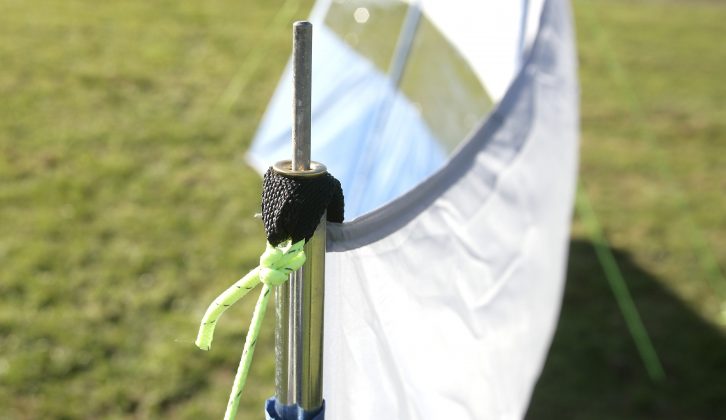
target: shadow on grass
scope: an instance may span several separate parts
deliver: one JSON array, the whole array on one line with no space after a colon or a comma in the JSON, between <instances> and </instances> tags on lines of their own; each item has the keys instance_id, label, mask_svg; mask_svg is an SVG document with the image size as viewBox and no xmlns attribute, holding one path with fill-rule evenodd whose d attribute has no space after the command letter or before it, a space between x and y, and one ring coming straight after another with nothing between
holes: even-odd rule
<instances>
[{"instance_id":1,"label":"shadow on grass","mask_svg":"<svg viewBox=\"0 0 726 420\"><path fill-rule=\"evenodd\" d=\"M614 254L629 286L644 323L664 366L667 377L661 384L651 381L639 356L590 242L574 239L570 245L568 278L559 325L541 377L536 387L527 417L531 419L635 419L723 419L726 396L726 335L702 319L650 274L637 266L625 252L614 250Z\"/></svg>"}]
</instances>

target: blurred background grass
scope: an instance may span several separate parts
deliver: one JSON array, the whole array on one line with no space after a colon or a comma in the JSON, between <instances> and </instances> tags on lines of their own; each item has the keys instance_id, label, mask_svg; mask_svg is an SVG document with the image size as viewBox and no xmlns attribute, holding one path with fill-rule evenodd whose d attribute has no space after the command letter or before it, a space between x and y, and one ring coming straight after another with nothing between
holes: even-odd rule
<instances>
[{"instance_id":1,"label":"blurred background grass","mask_svg":"<svg viewBox=\"0 0 726 420\"><path fill-rule=\"evenodd\" d=\"M243 155L290 52L289 23L307 15L311 0L171 2L129 0L122 2L0 0L0 419L218 418L222 415L254 299L247 299L224 316L212 352L197 351L193 344L200 316L217 293L255 264L265 237L260 223L251 216L259 209L260 177L243 164ZM574 224L567 285L560 327L529 413L530 418L719 418L726 389L726 358L723 317L726 283L717 266L726 265L726 141L726 50L720 44L726 37L726 3L702 0L575 0L582 83L582 181L668 375L662 384L649 380L593 250L591 235L578 212ZM261 418L263 399L273 394L272 323L268 318L242 404L239 418Z\"/></svg>"}]
</instances>

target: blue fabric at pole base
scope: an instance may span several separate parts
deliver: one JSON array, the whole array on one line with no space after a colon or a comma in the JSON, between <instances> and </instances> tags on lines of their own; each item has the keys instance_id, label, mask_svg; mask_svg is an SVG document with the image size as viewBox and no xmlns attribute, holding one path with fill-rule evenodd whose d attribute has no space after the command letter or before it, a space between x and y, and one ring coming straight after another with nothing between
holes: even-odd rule
<instances>
[{"instance_id":1,"label":"blue fabric at pole base","mask_svg":"<svg viewBox=\"0 0 726 420\"><path fill-rule=\"evenodd\" d=\"M300 407L296 405L292 406L285 406L277 404L275 397L266 400L266 420L324 420L325 414L325 401L320 409L313 411L305 411Z\"/></svg>"}]
</instances>

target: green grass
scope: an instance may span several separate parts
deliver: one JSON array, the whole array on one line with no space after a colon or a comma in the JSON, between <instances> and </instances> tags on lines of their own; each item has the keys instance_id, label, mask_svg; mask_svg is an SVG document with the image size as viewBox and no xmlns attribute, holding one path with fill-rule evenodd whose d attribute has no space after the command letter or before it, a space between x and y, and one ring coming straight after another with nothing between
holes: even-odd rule
<instances>
[{"instance_id":1,"label":"green grass","mask_svg":"<svg viewBox=\"0 0 726 420\"><path fill-rule=\"evenodd\" d=\"M247 299L224 316L211 353L200 352L193 344L200 316L217 293L255 264L265 238L260 223L252 216L259 208L260 180L241 159L289 54L289 21L306 15L311 1L204 2L140 1L109 2L0 0L0 419L219 418L223 412L254 300ZM534 418L716 418L726 372L721 285L702 258L705 243L722 267L726 264L726 226L725 209L726 99L726 51L718 43L726 37L726 5L713 1L576 0L582 88L582 179L665 366L667 378L664 384L651 384L619 314L580 220L575 219L568 285L561 324L529 415ZM240 418L260 418L262 401L273 393L272 324L268 318L240 411ZM230 83L245 88L239 96L227 94Z\"/></svg>"},{"instance_id":2,"label":"green grass","mask_svg":"<svg viewBox=\"0 0 726 420\"><path fill-rule=\"evenodd\" d=\"M263 229L253 215L259 208L260 178L243 164L244 151L289 54L289 21L274 28L268 26L282 2L125 2L52 1L28 2L2 0L0 11L0 221L0 418L218 418L223 413L254 298L231 310L222 324L212 353L197 351L193 344L200 316L216 294L254 265L264 243ZM259 414L262 401L272 393L273 360L262 349L272 349L270 334L262 339L241 414ZM261 56L261 64L239 101L225 113L217 105L227 86L252 53ZM308 2L299 13L307 14Z\"/></svg>"}]
</instances>

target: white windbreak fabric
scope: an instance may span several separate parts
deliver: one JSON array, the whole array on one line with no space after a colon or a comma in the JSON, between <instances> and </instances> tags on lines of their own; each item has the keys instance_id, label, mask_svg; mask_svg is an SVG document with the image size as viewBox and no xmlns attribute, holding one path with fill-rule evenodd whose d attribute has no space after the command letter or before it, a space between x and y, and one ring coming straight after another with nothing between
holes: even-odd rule
<instances>
[{"instance_id":1,"label":"white windbreak fabric","mask_svg":"<svg viewBox=\"0 0 726 420\"><path fill-rule=\"evenodd\" d=\"M524 65L491 116L437 172L400 198L347 224L329 226L326 283L324 395L327 409L326 417L332 420L509 419L523 418L556 324L562 292L577 165L578 96L574 43L569 6L565 0L548 0L544 3L538 32Z\"/></svg>"}]
</instances>

